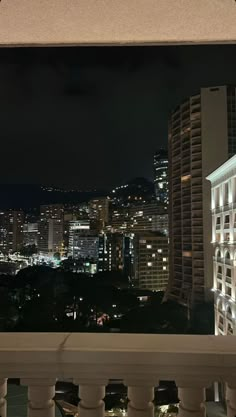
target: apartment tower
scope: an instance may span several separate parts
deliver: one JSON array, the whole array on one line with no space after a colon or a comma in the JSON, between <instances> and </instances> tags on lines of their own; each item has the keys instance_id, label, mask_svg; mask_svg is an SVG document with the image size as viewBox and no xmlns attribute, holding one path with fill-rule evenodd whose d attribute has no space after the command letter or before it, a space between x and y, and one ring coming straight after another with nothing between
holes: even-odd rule
<instances>
[{"instance_id":1,"label":"apartment tower","mask_svg":"<svg viewBox=\"0 0 236 417\"><path fill-rule=\"evenodd\" d=\"M154 158L154 180L155 194L157 201L166 204L168 203L168 151L162 148L155 153Z\"/></svg>"},{"instance_id":2,"label":"apartment tower","mask_svg":"<svg viewBox=\"0 0 236 417\"><path fill-rule=\"evenodd\" d=\"M199 94L190 97L182 103L172 112L169 122L169 134L168 138L169 148L169 219L170 241L170 277L166 297L179 302L184 305L190 306L208 299L212 285L212 255L213 250L211 243L210 182L206 180L206 176L214 170L236 152L236 114L235 87L221 86L210 88L202 88Z\"/></svg>"}]
</instances>

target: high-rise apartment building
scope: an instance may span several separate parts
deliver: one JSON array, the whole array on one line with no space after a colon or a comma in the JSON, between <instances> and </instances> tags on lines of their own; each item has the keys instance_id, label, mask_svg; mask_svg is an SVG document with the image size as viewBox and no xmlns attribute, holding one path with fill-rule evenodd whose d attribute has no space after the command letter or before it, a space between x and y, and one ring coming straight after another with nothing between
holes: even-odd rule
<instances>
[{"instance_id":1,"label":"high-rise apartment building","mask_svg":"<svg viewBox=\"0 0 236 417\"><path fill-rule=\"evenodd\" d=\"M5 253L13 252L18 252L21 248L23 244L23 234L24 214L22 210L6 210L0 214L0 224L1 222L0 228L1 250Z\"/></svg>"},{"instance_id":2,"label":"high-rise apartment building","mask_svg":"<svg viewBox=\"0 0 236 417\"><path fill-rule=\"evenodd\" d=\"M210 174L207 178L211 183L211 200L212 222L212 242L214 250L213 257L213 284L215 311L215 335L226 335L231 334L236 335L236 285L235 281L236 275L236 266L235 262L236 258L236 156L234 156Z\"/></svg>"},{"instance_id":3,"label":"high-rise apartment building","mask_svg":"<svg viewBox=\"0 0 236 417\"><path fill-rule=\"evenodd\" d=\"M175 300L185 305L190 305L201 302L210 296L209 290L212 286L212 255L211 234L210 199L210 182L205 179L207 175L228 159L236 150L236 112L235 87L220 86L211 88L204 88L196 95L190 97L178 106L172 114L169 121L169 219L170 241L170 278L166 298Z\"/></svg>"},{"instance_id":4,"label":"high-rise apartment building","mask_svg":"<svg viewBox=\"0 0 236 417\"><path fill-rule=\"evenodd\" d=\"M50 205L44 205L40 207L40 218L38 228L39 231L38 246L39 253L46 255L53 255L56 253L64 254L63 231L64 209L63 204L52 204Z\"/></svg>"},{"instance_id":5,"label":"high-rise apartment building","mask_svg":"<svg viewBox=\"0 0 236 417\"><path fill-rule=\"evenodd\" d=\"M152 201L140 204L133 205L130 207L129 214L130 222L129 226L129 230L134 233L138 233L146 231L158 231L168 235L168 217L167 206L156 201L157 200L152 200Z\"/></svg>"},{"instance_id":6,"label":"high-rise apartment building","mask_svg":"<svg viewBox=\"0 0 236 417\"><path fill-rule=\"evenodd\" d=\"M98 256L98 240L99 240L98 236L95 232L90 230L90 220L76 220L69 222L69 239L68 256L77 259L91 259L97 262Z\"/></svg>"},{"instance_id":7,"label":"high-rise apartment building","mask_svg":"<svg viewBox=\"0 0 236 417\"><path fill-rule=\"evenodd\" d=\"M167 286L169 274L169 259L168 238L162 234L157 232L145 232L136 236L135 249L135 281L137 286L142 289L146 289L154 291L165 291Z\"/></svg>"},{"instance_id":8,"label":"high-rise apartment building","mask_svg":"<svg viewBox=\"0 0 236 417\"><path fill-rule=\"evenodd\" d=\"M167 150L163 149L160 149L155 153L154 158L154 180L155 194L157 201L167 204L168 202L168 154Z\"/></svg>"},{"instance_id":9,"label":"high-rise apartment building","mask_svg":"<svg viewBox=\"0 0 236 417\"><path fill-rule=\"evenodd\" d=\"M145 231L160 231L167 235L168 233L168 215L167 206L156 201L156 200L153 200L145 202L146 203L141 202L134 204L134 203L128 206L114 206L112 210L110 229L114 232L133 233L137 233Z\"/></svg>"},{"instance_id":10,"label":"high-rise apartment building","mask_svg":"<svg viewBox=\"0 0 236 417\"><path fill-rule=\"evenodd\" d=\"M120 233L107 233L99 235L99 249L98 270L99 272L106 271L121 271L125 273L131 280L133 276L133 266L134 248L133 243L134 235L127 235Z\"/></svg>"},{"instance_id":11,"label":"high-rise apartment building","mask_svg":"<svg viewBox=\"0 0 236 417\"><path fill-rule=\"evenodd\" d=\"M99 231L103 231L108 223L109 221L109 211L110 201L107 197L104 197L100 198L94 199L89 202L89 217L92 223L97 224L97 230Z\"/></svg>"},{"instance_id":12,"label":"high-rise apartment building","mask_svg":"<svg viewBox=\"0 0 236 417\"><path fill-rule=\"evenodd\" d=\"M38 244L38 223L32 223L28 222L23 224L23 245L26 246L37 246Z\"/></svg>"},{"instance_id":13,"label":"high-rise apartment building","mask_svg":"<svg viewBox=\"0 0 236 417\"><path fill-rule=\"evenodd\" d=\"M23 244L23 233L24 215L23 211L19 210L7 210L0 213L0 251L4 253L10 253L18 252L21 248Z\"/></svg>"}]
</instances>

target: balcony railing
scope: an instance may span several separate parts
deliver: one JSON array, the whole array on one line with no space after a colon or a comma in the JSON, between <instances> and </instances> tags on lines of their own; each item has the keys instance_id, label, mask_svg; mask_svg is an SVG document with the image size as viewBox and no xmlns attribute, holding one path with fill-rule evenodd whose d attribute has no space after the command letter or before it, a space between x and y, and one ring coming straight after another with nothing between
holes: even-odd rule
<instances>
[{"instance_id":1,"label":"balcony railing","mask_svg":"<svg viewBox=\"0 0 236 417\"><path fill-rule=\"evenodd\" d=\"M103 399L105 395L105 388L110 379L117 380L122 380L127 387L129 401L128 406L128 417L150 417L154 415L154 387L158 385L159 380L175 381L178 388L180 402L179 417L205 417L205 389L216 381L227 383L227 417L236 416L236 338L232 336L144 335L57 333L1 333L0 341L0 417L7 417L7 406L5 398L7 391L7 378L20 378L22 385L28 386L28 417L54 417L55 413L54 397L56 380L73 379L74 383L79 385L79 394L80 400L78 413L80 417L103 417L105 412Z\"/></svg>"}]
</instances>

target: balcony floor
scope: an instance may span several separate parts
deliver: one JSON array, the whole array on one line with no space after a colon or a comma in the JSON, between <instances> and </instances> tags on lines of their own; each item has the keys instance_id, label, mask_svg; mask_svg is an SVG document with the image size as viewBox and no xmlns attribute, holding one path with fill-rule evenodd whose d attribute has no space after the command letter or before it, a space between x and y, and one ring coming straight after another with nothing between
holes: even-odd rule
<instances>
[{"instance_id":1,"label":"balcony floor","mask_svg":"<svg viewBox=\"0 0 236 417\"><path fill-rule=\"evenodd\" d=\"M207 410L207 417L226 417L226 415L225 411L221 403L219 403L210 402L206 404Z\"/></svg>"}]
</instances>

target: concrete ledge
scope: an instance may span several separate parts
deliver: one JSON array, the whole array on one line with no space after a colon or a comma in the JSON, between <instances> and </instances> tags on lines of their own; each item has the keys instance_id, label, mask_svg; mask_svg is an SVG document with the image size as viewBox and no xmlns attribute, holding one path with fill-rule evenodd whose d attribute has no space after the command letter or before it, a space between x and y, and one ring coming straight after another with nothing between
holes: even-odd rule
<instances>
[{"instance_id":1,"label":"concrete ledge","mask_svg":"<svg viewBox=\"0 0 236 417\"><path fill-rule=\"evenodd\" d=\"M236 4L234 0L114 0L0 0L0 45L71 45L80 44L85 45L108 44L162 44L231 42L236 40Z\"/></svg>"},{"instance_id":2,"label":"concrete ledge","mask_svg":"<svg viewBox=\"0 0 236 417\"><path fill-rule=\"evenodd\" d=\"M236 338L229 336L219 336L153 335L107 334L21 333L0 333L0 377L7 378L28 378L36 376L40 378L88 378L123 379L135 376L137 378L156 378L170 380L174 380L185 377L199 379L206 378L212 381L227 380L228 376L236 378Z\"/></svg>"}]
</instances>

